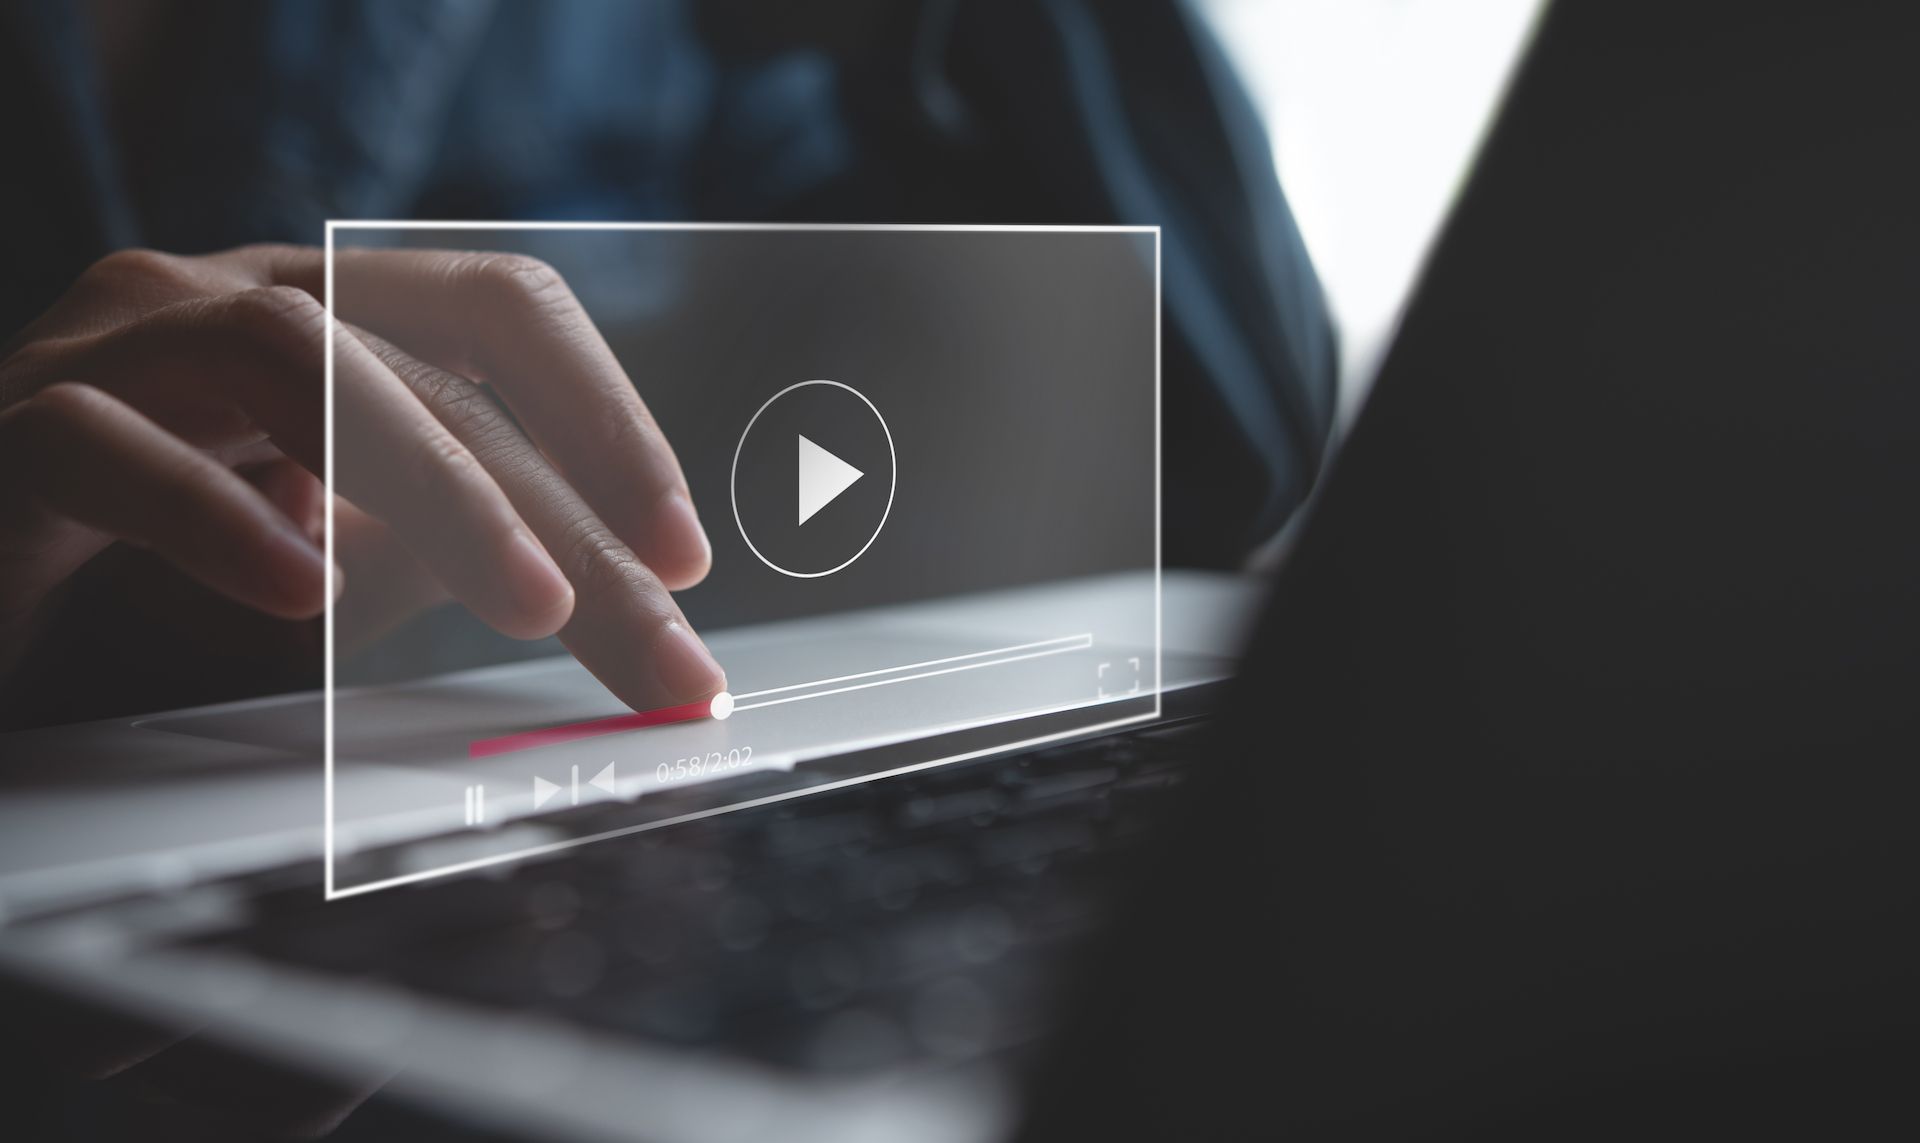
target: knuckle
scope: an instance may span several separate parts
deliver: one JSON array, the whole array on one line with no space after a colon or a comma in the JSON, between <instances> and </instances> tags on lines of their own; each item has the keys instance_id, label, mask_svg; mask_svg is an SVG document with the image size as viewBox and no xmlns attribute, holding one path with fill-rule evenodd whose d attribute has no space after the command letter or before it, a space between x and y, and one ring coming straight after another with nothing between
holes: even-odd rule
<instances>
[{"instance_id":1,"label":"knuckle","mask_svg":"<svg viewBox=\"0 0 1920 1143\"><path fill-rule=\"evenodd\" d=\"M538 258L520 254L492 253L473 256L470 265L470 273L483 292L499 303L515 308L543 310L568 306L573 300L572 292L563 276L550 264Z\"/></svg>"},{"instance_id":2,"label":"knuckle","mask_svg":"<svg viewBox=\"0 0 1920 1143\"><path fill-rule=\"evenodd\" d=\"M255 242L233 248L226 253L243 258L276 259L305 253L312 248L292 243L280 242Z\"/></svg>"},{"instance_id":3,"label":"knuckle","mask_svg":"<svg viewBox=\"0 0 1920 1143\"><path fill-rule=\"evenodd\" d=\"M378 339L362 336L359 340L408 388L430 406L450 396L458 376L436 368Z\"/></svg>"},{"instance_id":4,"label":"knuckle","mask_svg":"<svg viewBox=\"0 0 1920 1143\"><path fill-rule=\"evenodd\" d=\"M469 385L454 390L434 406L435 415L477 455L483 455L489 467L500 469L503 475L519 480L531 480L539 475L540 467L532 462L534 453L531 445L502 413L499 407L485 391Z\"/></svg>"},{"instance_id":5,"label":"knuckle","mask_svg":"<svg viewBox=\"0 0 1920 1143\"><path fill-rule=\"evenodd\" d=\"M186 285L194 281L187 260L182 257L147 248L128 248L109 253L91 266L83 276L91 282L121 288L149 289L157 287Z\"/></svg>"},{"instance_id":6,"label":"knuckle","mask_svg":"<svg viewBox=\"0 0 1920 1143\"><path fill-rule=\"evenodd\" d=\"M294 286L274 285L241 291L230 296L226 304L229 319L251 332L271 338L296 337L303 352L311 352L324 334L327 315L321 303L309 293Z\"/></svg>"},{"instance_id":7,"label":"knuckle","mask_svg":"<svg viewBox=\"0 0 1920 1143\"><path fill-rule=\"evenodd\" d=\"M63 421L82 419L100 410L107 396L92 386L72 381L60 381L47 386L26 402L26 409L39 417Z\"/></svg>"},{"instance_id":8,"label":"knuckle","mask_svg":"<svg viewBox=\"0 0 1920 1143\"><path fill-rule=\"evenodd\" d=\"M431 412L432 416L489 469L504 470L506 475L529 478L538 474L535 469L518 467L519 458L533 450L521 433L487 389L465 377L414 359L390 362L395 373Z\"/></svg>"},{"instance_id":9,"label":"knuckle","mask_svg":"<svg viewBox=\"0 0 1920 1143\"><path fill-rule=\"evenodd\" d=\"M317 377L322 368L328 316L324 306L308 292L291 286L277 285L245 290L226 296L213 305L216 320L281 366L289 362Z\"/></svg>"},{"instance_id":10,"label":"knuckle","mask_svg":"<svg viewBox=\"0 0 1920 1143\"><path fill-rule=\"evenodd\" d=\"M16 427L29 442L42 449L60 451L70 448L91 435L91 427L113 410L114 399L93 386L78 382L62 381L47 386L16 408L13 419Z\"/></svg>"},{"instance_id":11,"label":"knuckle","mask_svg":"<svg viewBox=\"0 0 1920 1143\"><path fill-rule=\"evenodd\" d=\"M417 361L394 362L395 372L442 424L462 441L489 440L504 419L499 408L483 388L466 378Z\"/></svg>"},{"instance_id":12,"label":"knuckle","mask_svg":"<svg viewBox=\"0 0 1920 1143\"><path fill-rule=\"evenodd\" d=\"M646 595L652 591L653 578L650 572L623 542L603 527L588 526L577 529L565 545L562 566L573 581L578 597L597 603Z\"/></svg>"}]
</instances>

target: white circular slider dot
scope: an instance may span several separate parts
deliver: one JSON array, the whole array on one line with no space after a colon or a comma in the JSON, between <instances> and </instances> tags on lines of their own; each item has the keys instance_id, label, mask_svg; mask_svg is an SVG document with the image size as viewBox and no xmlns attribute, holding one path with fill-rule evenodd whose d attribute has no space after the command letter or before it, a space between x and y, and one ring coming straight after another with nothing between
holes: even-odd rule
<instances>
[{"instance_id":1,"label":"white circular slider dot","mask_svg":"<svg viewBox=\"0 0 1920 1143\"><path fill-rule=\"evenodd\" d=\"M734 696L726 691L721 691L711 700L710 711L711 717L717 720L726 720L734 711Z\"/></svg>"}]
</instances>

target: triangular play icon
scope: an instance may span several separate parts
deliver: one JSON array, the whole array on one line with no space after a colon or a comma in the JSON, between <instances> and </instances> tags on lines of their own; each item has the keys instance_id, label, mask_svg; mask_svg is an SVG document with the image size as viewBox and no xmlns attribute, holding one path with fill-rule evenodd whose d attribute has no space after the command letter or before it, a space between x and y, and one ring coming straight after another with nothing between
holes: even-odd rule
<instances>
[{"instance_id":1,"label":"triangular play icon","mask_svg":"<svg viewBox=\"0 0 1920 1143\"><path fill-rule=\"evenodd\" d=\"M865 474L801 434L797 434L797 498L798 524L803 524Z\"/></svg>"},{"instance_id":2,"label":"triangular play icon","mask_svg":"<svg viewBox=\"0 0 1920 1143\"><path fill-rule=\"evenodd\" d=\"M556 795L560 790L559 786L540 777L536 776L532 780L533 786L534 806L537 810L542 807Z\"/></svg>"},{"instance_id":3,"label":"triangular play icon","mask_svg":"<svg viewBox=\"0 0 1920 1143\"><path fill-rule=\"evenodd\" d=\"M616 794L615 763L610 761L603 769L591 779L589 784L610 794Z\"/></svg>"}]
</instances>

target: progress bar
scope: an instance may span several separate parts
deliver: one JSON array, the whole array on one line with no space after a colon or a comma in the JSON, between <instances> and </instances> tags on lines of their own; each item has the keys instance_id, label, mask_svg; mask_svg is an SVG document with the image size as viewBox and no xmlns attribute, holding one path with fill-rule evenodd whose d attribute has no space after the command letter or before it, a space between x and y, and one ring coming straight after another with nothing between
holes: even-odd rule
<instances>
[{"instance_id":1,"label":"progress bar","mask_svg":"<svg viewBox=\"0 0 1920 1143\"><path fill-rule=\"evenodd\" d=\"M743 711L964 671L1000 665L1088 648L1092 645L1091 633L1081 634L841 676L730 696L730 714ZM764 698L770 695L786 695L779 698Z\"/></svg>"},{"instance_id":2,"label":"progress bar","mask_svg":"<svg viewBox=\"0 0 1920 1143\"><path fill-rule=\"evenodd\" d=\"M739 712L983 668L1087 649L1093 644L1091 633L1062 637L793 684L735 695L723 692L708 701L542 728L469 743L469 758L479 758L638 729L710 717L723 720Z\"/></svg>"}]
</instances>

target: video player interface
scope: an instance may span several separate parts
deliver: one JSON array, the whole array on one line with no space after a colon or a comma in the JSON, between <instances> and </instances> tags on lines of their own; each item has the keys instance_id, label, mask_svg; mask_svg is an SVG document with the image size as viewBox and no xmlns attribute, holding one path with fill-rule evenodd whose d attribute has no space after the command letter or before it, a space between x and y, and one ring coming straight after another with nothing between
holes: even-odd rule
<instances>
[{"instance_id":1,"label":"video player interface","mask_svg":"<svg viewBox=\"0 0 1920 1143\"><path fill-rule=\"evenodd\" d=\"M456 602L393 626L343 606L328 614L327 894L352 895L1150 718L1159 711L1158 234L1152 229L334 224L329 229L329 309L356 330L411 329L440 299L360 291L346 260L365 248L426 247L488 252L553 271L585 310L646 407L657 438L606 433L590 457L550 447L539 432L568 379L538 376L537 354L475 347L470 377L428 380L439 398L467 402L490 434L526 433L570 484L595 489L599 517L644 530L672 513L648 478L664 440L712 553L703 578L645 565L644 547L599 553L660 591L614 605L618 574L576 583L574 612L555 639L504 636ZM352 495L382 471L379 435L336 413L338 361L328 358L330 480L342 503L328 527L329 554L355 541ZM724 690L674 695L681 644L692 638L724 669ZM567 809L624 805L618 829L571 830ZM385 842L444 834L393 866ZM421 521L425 535L402 538L430 551L438 521ZM530 521L560 508L515 502Z\"/></svg>"}]
</instances>

